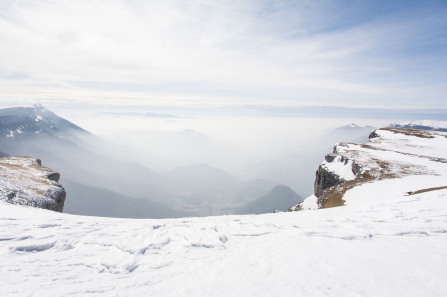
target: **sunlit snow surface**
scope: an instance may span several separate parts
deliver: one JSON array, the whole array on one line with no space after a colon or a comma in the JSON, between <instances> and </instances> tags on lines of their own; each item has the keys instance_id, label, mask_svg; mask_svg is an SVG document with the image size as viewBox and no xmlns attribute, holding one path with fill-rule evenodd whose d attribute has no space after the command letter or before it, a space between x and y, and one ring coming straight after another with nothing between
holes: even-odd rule
<instances>
[{"instance_id":1,"label":"sunlit snow surface","mask_svg":"<svg viewBox=\"0 0 447 297\"><path fill-rule=\"evenodd\" d=\"M393 194L375 201L374 195L361 197L369 201L349 206L323 210L249 216L236 216L167 220L145 220L111 219L65 215L43 210L4 204L0 205L0 245L1 277L0 296L65 296L69 295L134 296L423 296L443 296L447 290L445 275L447 271L447 189L409 196L400 195ZM376 183L367 193L383 192L382 183ZM393 181L386 181L386 187L393 187ZM402 181L396 180L397 187Z\"/></svg>"},{"instance_id":2,"label":"sunlit snow surface","mask_svg":"<svg viewBox=\"0 0 447 297\"><path fill-rule=\"evenodd\" d=\"M445 296L447 285L445 278L447 270L447 188L411 195L407 192L436 187L447 186L447 163L436 162L437 167L430 173L367 183L347 191L344 197L346 206L336 208L261 215L151 220L115 219L77 216L0 203L0 296L257 296ZM433 138L436 144L430 147L423 142L413 148L426 156L442 157L442 150L447 151L443 138ZM398 146L392 135L385 131L388 147ZM429 165L434 161L426 158L420 159L416 164ZM401 160L419 157L403 155Z\"/></svg>"},{"instance_id":3,"label":"sunlit snow surface","mask_svg":"<svg viewBox=\"0 0 447 297\"><path fill-rule=\"evenodd\" d=\"M340 156L337 156L332 162L328 162L324 161L322 165L327 171L333 172L342 179L346 181L352 180L356 178L352 170L352 165L353 161L351 160L347 160L346 163L342 161Z\"/></svg>"}]
</instances>

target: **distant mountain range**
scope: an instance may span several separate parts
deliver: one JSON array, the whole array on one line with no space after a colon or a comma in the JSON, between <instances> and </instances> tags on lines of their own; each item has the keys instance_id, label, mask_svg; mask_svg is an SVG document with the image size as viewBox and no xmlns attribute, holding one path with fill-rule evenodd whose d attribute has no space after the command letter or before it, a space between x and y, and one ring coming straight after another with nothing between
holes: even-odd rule
<instances>
[{"instance_id":1,"label":"distant mountain range","mask_svg":"<svg viewBox=\"0 0 447 297\"><path fill-rule=\"evenodd\" d=\"M426 120L424 121L418 121L399 123L394 123L388 126L390 128L397 128L414 129L423 130L434 131L447 132L447 129L446 122L438 121L432 121Z\"/></svg>"},{"instance_id":2,"label":"distant mountain range","mask_svg":"<svg viewBox=\"0 0 447 297\"><path fill-rule=\"evenodd\" d=\"M261 182L241 180L221 170L205 164L188 165L163 172L156 172L136 162L129 161L133 148L118 149L111 143L100 138L55 114L41 105L36 105L31 108L24 107L0 109L0 151L6 155L25 155L41 159L44 165L51 167L61 173L60 183L67 189L67 197L64 210L68 213L117 217L153 218L210 215L236 213L249 203L270 192L277 184L266 179ZM275 197L275 201L281 201L281 197ZM280 205L273 209L281 209Z\"/></svg>"},{"instance_id":3,"label":"distant mountain range","mask_svg":"<svg viewBox=\"0 0 447 297\"><path fill-rule=\"evenodd\" d=\"M293 190L286 186L278 185L272 189L269 193L253 201L248 204L243 208L238 211L239 214L259 214L272 212L277 210L280 211L285 211L290 208L291 202L296 201L301 201L305 200L301 196L297 195Z\"/></svg>"},{"instance_id":4,"label":"distant mountain range","mask_svg":"<svg viewBox=\"0 0 447 297\"><path fill-rule=\"evenodd\" d=\"M368 141L368 134L376 128L371 126L360 126L354 123L342 126L332 129L325 133L324 138L334 144L338 142L357 142L362 143Z\"/></svg>"}]
</instances>

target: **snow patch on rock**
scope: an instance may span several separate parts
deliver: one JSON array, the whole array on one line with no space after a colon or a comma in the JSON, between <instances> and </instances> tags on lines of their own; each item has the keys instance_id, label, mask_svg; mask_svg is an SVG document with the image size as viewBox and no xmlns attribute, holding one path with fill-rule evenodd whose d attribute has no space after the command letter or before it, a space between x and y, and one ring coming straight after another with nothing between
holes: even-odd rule
<instances>
[{"instance_id":1,"label":"snow patch on rock","mask_svg":"<svg viewBox=\"0 0 447 297\"><path fill-rule=\"evenodd\" d=\"M326 170L335 174L341 179L345 180L346 181L355 179L355 175L353 171L353 161L349 159L344 158L341 156L336 156L334 159L329 162L328 161L324 161L322 165Z\"/></svg>"}]
</instances>

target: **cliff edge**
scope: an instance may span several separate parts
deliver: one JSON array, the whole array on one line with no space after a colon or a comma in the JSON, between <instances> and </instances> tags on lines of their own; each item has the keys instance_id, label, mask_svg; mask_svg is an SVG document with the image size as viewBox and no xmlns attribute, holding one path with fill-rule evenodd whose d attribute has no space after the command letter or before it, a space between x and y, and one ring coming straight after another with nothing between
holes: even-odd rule
<instances>
[{"instance_id":1,"label":"cliff edge","mask_svg":"<svg viewBox=\"0 0 447 297\"><path fill-rule=\"evenodd\" d=\"M66 194L65 189L58 183L60 176L57 172L42 166L39 159L27 157L5 157L0 159L0 200L14 204L26 205L41 208L62 212L63 210Z\"/></svg>"},{"instance_id":2,"label":"cliff edge","mask_svg":"<svg viewBox=\"0 0 447 297\"><path fill-rule=\"evenodd\" d=\"M325 156L325 159L316 172L314 187L314 194L301 203L290 208L291 211L295 210L325 208L344 205L345 201L343 197L347 191L361 184L374 182L379 180L399 178L412 175L428 175L437 176L444 175L447 171L447 133L439 131L429 131L413 129L391 128L382 128L373 131L369 137L369 142L361 144L351 143L339 143L334 146L333 152Z\"/></svg>"}]
</instances>

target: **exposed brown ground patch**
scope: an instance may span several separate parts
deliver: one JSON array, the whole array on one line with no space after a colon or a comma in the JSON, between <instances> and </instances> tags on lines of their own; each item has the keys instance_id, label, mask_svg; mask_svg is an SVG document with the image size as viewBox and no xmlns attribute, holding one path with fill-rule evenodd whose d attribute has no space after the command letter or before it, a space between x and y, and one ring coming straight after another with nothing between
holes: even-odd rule
<instances>
[{"instance_id":1,"label":"exposed brown ground patch","mask_svg":"<svg viewBox=\"0 0 447 297\"><path fill-rule=\"evenodd\" d=\"M447 186L443 186L441 187L437 187L422 189L415 191L408 192L408 195L413 195L427 192L434 191L438 190L447 189Z\"/></svg>"},{"instance_id":2,"label":"exposed brown ground patch","mask_svg":"<svg viewBox=\"0 0 447 297\"><path fill-rule=\"evenodd\" d=\"M413 136L421 138L434 138L434 136L430 134L432 131L421 130L413 129L392 128L382 128L379 130L384 130L393 132L397 134L403 134L409 136Z\"/></svg>"},{"instance_id":3,"label":"exposed brown ground patch","mask_svg":"<svg viewBox=\"0 0 447 297\"><path fill-rule=\"evenodd\" d=\"M443 158L440 158L429 156L415 154L403 152L398 151L394 150L385 149L374 147L368 144L362 144L361 147L367 149L380 151L384 151L391 152L408 156L411 156L420 158L424 158L435 162L446 163L447 163L447 159Z\"/></svg>"},{"instance_id":4,"label":"exposed brown ground patch","mask_svg":"<svg viewBox=\"0 0 447 297\"><path fill-rule=\"evenodd\" d=\"M39 185L51 185L51 183L47 177L46 174L52 171L51 169L41 166L36 163L26 164L14 164L7 161L2 161L0 158L0 177L3 175L1 171L3 166L4 169L5 167L7 172L12 172L11 171L15 172L16 177L15 178L19 180L24 179L29 179L35 183L34 185L30 183L29 187L38 194L43 194L43 190L39 189ZM39 171L39 175L35 175L30 178L29 174L26 174L30 169Z\"/></svg>"},{"instance_id":5,"label":"exposed brown ground patch","mask_svg":"<svg viewBox=\"0 0 447 297\"><path fill-rule=\"evenodd\" d=\"M326 208L340 206L345 204L344 196L347 191L362 184L379 180L392 179L412 175L438 175L436 171L432 170L429 166L418 165L405 162L399 162L400 158L397 154L395 160L387 161L379 159L379 157L375 157L373 151L379 151L390 152L402 155L413 157L426 159L433 162L443 163L447 164L447 158L442 158L394 150L380 147L378 143L367 143L363 144L347 143L338 143L334 148L333 153L342 155L351 160L361 160L362 163L356 164L366 168L371 168L366 171L356 176L355 180L347 181L333 186L324 190L323 194L318 197L318 208ZM415 137L431 139L437 137L447 137L444 133L413 129L389 128L383 128L377 130L384 130L399 134ZM410 146L412 142L405 140L401 140L403 146ZM356 145L366 150L356 151L355 147L350 148L350 145ZM343 150L338 150L339 147L343 148L347 148L346 152ZM435 189L424 189L424 191L437 190ZM297 205L297 209L301 210L301 205Z\"/></svg>"},{"instance_id":6,"label":"exposed brown ground patch","mask_svg":"<svg viewBox=\"0 0 447 297\"><path fill-rule=\"evenodd\" d=\"M368 171L359 175L355 180L347 181L341 184L333 186L325 190L322 196L318 198L319 204L319 208L328 208L332 207L343 206L345 202L343 199L344 194L349 190L361 184L369 182L376 180L376 177L372 175L373 171Z\"/></svg>"},{"instance_id":7,"label":"exposed brown ground patch","mask_svg":"<svg viewBox=\"0 0 447 297\"><path fill-rule=\"evenodd\" d=\"M343 198L346 192L351 189L362 184L379 180L391 179L411 175L427 174L424 167L420 167L410 166L405 164L391 163L376 159L371 159L378 165L375 169L369 170L357 176L355 180L347 181L341 184L333 186L325 190L322 196L318 198L319 208L328 208L332 207L343 206L345 202Z\"/></svg>"},{"instance_id":8,"label":"exposed brown ground patch","mask_svg":"<svg viewBox=\"0 0 447 297\"><path fill-rule=\"evenodd\" d=\"M1 162L0 160L0 166L1 166L11 169L15 170L20 169L24 168L23 167L22 165L16 164L12 164L5 162Z\"/></svg>"}]
</instances>

